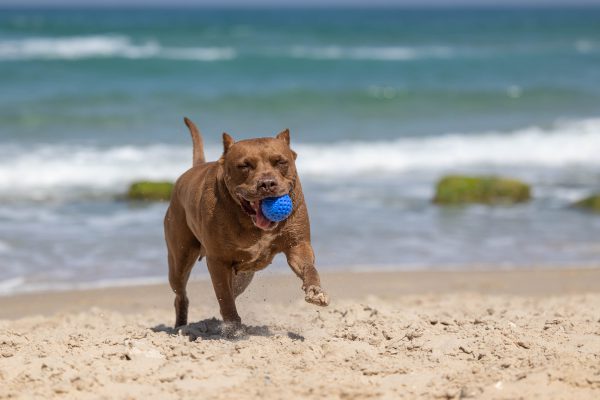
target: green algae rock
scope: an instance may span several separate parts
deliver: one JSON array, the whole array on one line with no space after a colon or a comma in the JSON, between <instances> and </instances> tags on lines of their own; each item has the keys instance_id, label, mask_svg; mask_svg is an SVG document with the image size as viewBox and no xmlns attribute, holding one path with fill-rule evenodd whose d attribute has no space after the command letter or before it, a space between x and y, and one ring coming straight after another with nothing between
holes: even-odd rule
<instances>
[{"instance_id":1,"label":"green algae rock","mask_svg":"<svg viewBox=\"0 0 600 400\"><path fill-rule=\"evenodd\" d=\"M492 205L504 205L525 202L531 199L531 187L525 183L515 179L491 176L455 176L454 175L444 177L437 183L435 196L432 202L442 205L456 205L474 203Z\"/></svg>"},{"instance_id":2,"label":"green algae rock","mask_svg":"<svg viewBox=\"0 0 600 400\"><path fill-rule=\"evenodd\" d=\"M170 200L172 191L174 186L172 182L162 181L139 181L131 184L127 193L126 198L129 200L156 201L166 201Z\"/></svg>"},{"instance_id":3,"label":"green algae rock","mask_svg":"<svg viewBox=\"0 0 600 400\"><path fill-rule=\"evenodd\" d=\"M573 204L574 207L593 212L600 213L600 193L595 194L580 200Z\"/></svg>"}]
</instances>

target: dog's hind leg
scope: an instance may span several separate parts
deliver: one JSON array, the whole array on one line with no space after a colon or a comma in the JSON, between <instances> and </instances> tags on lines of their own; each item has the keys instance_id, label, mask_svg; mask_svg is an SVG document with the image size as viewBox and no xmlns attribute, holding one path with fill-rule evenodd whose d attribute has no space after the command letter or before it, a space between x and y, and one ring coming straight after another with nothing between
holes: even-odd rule
<instances>
[{"instance_id":1,"label":"dog's hind leg","mask_svg":"<svg viewBox=\"0 0 600 400\"><path fill-rule=\"evenodd\" d=\"M234 298L236 298L245 291L251 282L254 276L254 272L239 272L234 274L232 278L232 286Z\"/></svg>"},{"instance_id":2,"label":"dog's hind leg","mask_svg":"<svg viewBox=\"0 0 600 400\"><path fill-rule=\"evenodd\" d=\"M176 317L175 328L187 324L188 310L189 302L186 290L187 283L192 269L199 257L202 257L202 247L185 223L178 223L173 219L172 210L168 209L165 219L165 238L167 242L170 286L175 294L175 300L174 304L176 313Z\"/></svg>"},{"instance_id":3,"label":"dog's hind leg","mask_svg":"<svg viewBox=\"0 0 600 400\"><path fill-rule=\"evenodd\" d=\"M207 264L213 286L220 308L220 312L223 319L223 334L228 337L234 335L241 326L241 320L237 311L235 303L235 299L233 286L234 282L233 277L234 273L232 267L222 260L208 256L207 259Z\"/></svg>"},{"instance_id":4,"label":"dog's hind leg","mask_svg":"<svg viewBox=\"0 0 600 400\"><path fill-rule=\"evenodd\" d=\"M175 295L175 299L174 303L176 314L176 318L175 327L183 326L187 324L188 310L189 302L186 289L191 271L199 256L201 249L199 245L190 244L187 248L181 248L176 251L169 250L168 258L169 266L169 279L170 285Z\"/></svg>"}]
</instances>

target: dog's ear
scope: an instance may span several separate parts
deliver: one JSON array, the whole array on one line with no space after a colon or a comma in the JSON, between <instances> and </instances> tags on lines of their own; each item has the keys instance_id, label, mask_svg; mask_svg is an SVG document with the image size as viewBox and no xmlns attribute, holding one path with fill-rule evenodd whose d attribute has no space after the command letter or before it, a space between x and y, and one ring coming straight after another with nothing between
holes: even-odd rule
<instances>
[{"instance_id":1,"label":"dog's ear","mask_svg":"<svg viewBox=\"0 0 600 400\"><path fill-rule=\"evenodd\" d=\"M224 132L223 135L223 154L226 154L229 149L235 142L233 138L228 134Z\"/></svg>"},{"instance_id":2,"label":"dog's ear","mask_svg":"<svg viewBox=\"0 0 600 400\"><path fill-rule=\"evenodd\" d=\"M282 140L289 146L290 144L290 134L289 129L286 128L286 129L277 134L276 137L277 139ZM292 154L295 161L297 158L297 153L290 148Z\"/></svg>"},{"instance_id":3,"label":"dog's ear","mask_svg":"<svg viewBox=\"0 0 600 400\"><path fill-rule=\"evenodd\" d=\"M285 141L288 146L290 145L290 134L289 129L285 129L276 135L276 137L277 139Z\"/></svg>"}]
</instances>

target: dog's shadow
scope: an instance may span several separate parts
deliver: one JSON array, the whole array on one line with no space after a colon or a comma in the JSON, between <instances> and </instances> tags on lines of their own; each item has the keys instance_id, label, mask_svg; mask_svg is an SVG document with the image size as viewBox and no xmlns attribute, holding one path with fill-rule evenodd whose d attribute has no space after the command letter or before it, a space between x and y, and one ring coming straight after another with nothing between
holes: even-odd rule
<instances>
[{"instance_id":1,"label":"dog's shadow","mask_svg":"<svg viewBox=\"0 0 600 400\"><path fill-rule=\"evenodd\" d=\"M224 330L225 326L223 322L213 317L214 318L207 319L176 328L160 324L151 328L152 332L163 332L172 335L176 335L180 334L188 337L190 341L195 341L199 338L202 340L235 340L246 339L252 336L258 336L269 337L275 335L268 326L248 326L242 324L241 328L232 333L225 334ZM287 336L294 340L304 341L304 336L293 332L287 332Z\"/></svg>"}]
</instances>

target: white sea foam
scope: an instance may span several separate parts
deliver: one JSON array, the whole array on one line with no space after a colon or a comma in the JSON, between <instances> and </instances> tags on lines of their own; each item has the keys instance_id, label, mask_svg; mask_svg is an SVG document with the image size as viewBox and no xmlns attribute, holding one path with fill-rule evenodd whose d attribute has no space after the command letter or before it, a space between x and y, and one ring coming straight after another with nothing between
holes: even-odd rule
<instances>
[{"instance_id":1,"label":"white sea foam","mask_svg":"<svg viewBox=\"0 0 600 400\"><path fill-rule=\"evenodd\" d=\"M101 148L78 146L48 145L29 149L13 146L0 147L0 196L7 198L16 198L43 199L56 197L111 194L123 192L129 182L138 179L172 179L190 166L191 152L190 148L159 145L141 147L127 146Z\"/></svg>"},{"instance_id":2,"label":"white sea foam","mask_svg":"<svg viewBox=\"0 0 600 400\"><path fill-rule=\"evenodd\" d=\"M584 54L588 54L592 53L600 47L595 43L593 41L585 39L580 39L575 42L575 49L580 53Z\"/></svg>"},{"instance_id":3,"label":"white sea foam","mask_svg":"<svg viewBox=\"0 0 600 400\"><path fill-rule=\"evenodd\" d=\"M128 36L113 34L99 35L60 37L33 37L18 39L8 39L0 40L0 61L46 59L77 60L91 58L118 58L137 59L160 58L179 60L214 61L235 59L239 54L233 47L166 47L153 40L135 42ZM423 58L445 58L453 56L456 52L453 48L442 46L425 46L419 47L397 46L372 46L346 47L333 45L331 46L297 46L269 51L260 48L247 51L270 56L315 59L341 59L395 61L405 61Z\"/></svg>"},{"instance_id":4,"label":"white sea foam","mask_svg":"<svg viewBox=\"0 0 600 400\"><path fill-rule=\"evenodd\" d=\"M0 280L0 295L5 295L12 294L20 288L24 284L25 280L23 277L17 277L4 280Z\"/></svg>"},{"instance_id":5,"label":"white sea foam","mask_svg":"<svg viewBox=\"0 0 600 400\"><path fill-rule=\"evenodd\" d=\"M83 290L107 288L112 287L145 286L160 284L164 284L167 280L164 276L129 278L101 279L90 282L78 282L71 280L69 282L59 281L30 282L24 277L20 276L0 281L0 296L6 296L18 293L26 293L46 291L51 292L73 290Z\"/></svg>"},{"instance_id":6,"label":"white sea foam","mask_svg":"<svg viewBox=\"0 0 600 400\"><path fill-rule=\"evenodd\" d=\"M7 243L1 240L0 241L0 254L7 253L11 250L11 246Z\"/></svg>"},{"instance_id":7,"label":"white sea foam","mask_svg":"<svg viewBox=\"0 0 600 400\"><path fill-rule=\"evenodd\" d=\"M318 47L296 46L291 48L290 55L296 58L323 59L343 59L366 60L395 61L402 61L413 60L423 58L442 58L451 57L454 53L452 49L448 47L439 46L423 47L408 47L398 46L376 47L352 47L330 46Z\"/></svg>"},{"instance_id":8,"label":"white sea foam","mask_svg":"<svg viewBox=\"0 0 600 400\"><path fill-rule=\"evenodd\" d=\"M600 166L600 119L589 119L580 121L560 122L550 128L532 127L516 130L512 132L487 132L476 134L450 134L425 138L404 138L389 142L351 142L317 146L313 145L297 146L300 167L304 173L323 174L331 173L350 174L358 174L372 172L392 172L419 169L430 169L441 170L472 166L522 166L559 167L569 165L581 165Z\"/></svg>"},{"instance_id":9,"label":"white sea foam","mask_svg":"<svg viewBox=\"0 0 600 400\"><path fill-rule=\"evenodd\" d=\"M0 60L60 59L73 60L92 58L126 58L130 59L159 58L206 61L228 60L237 57L234 49L227 47L201 47L179 48L165 48L155 41L146 41L142 43L134 43L129 37L118 35L97 35L95 36L54 37L35 37L22 39L0 40Z\"/></svg>"},{"instance_id":10,"label":"white sea foam","mask_svg":"<svg viewBox=\"0 0 600 400\"><path fill-rule=\"evenodd\" d=\"M481 166L558 168L567 166L600 167L600 119L584 120L558 123L550 128L531 127L508 132L487 132L476 134L452 134L422 138L401 138L393 141L355 142L344 142L321 144L295 143L294 147L299 154L298 167L305 180L317 177L357 176L420 170L438 172ZM40 199L97 195L112 195L124 192L129 182L139 179L174 179L191 166L191 146L175 146L158 144L149 146L124 146L107 148L49 145L26 149L16 145L0 145L0 198ZM207 159L216 159L221 151L218 146L208 146Z\"/></svg>"},{"instance_id":11,"label":"white sea foam","mask_svg":"<svg viewBox=\"0 0 600 400\"><path fill-rule=\"evenodd\" d=\"M165 58L180 60L214 61L225 60L229 60L236 57L236 52L233 48L227 47L222 48L212 47L205 48L177 48L165 49L161 52L161 56Z\"/></svg>"}]
</instances>

